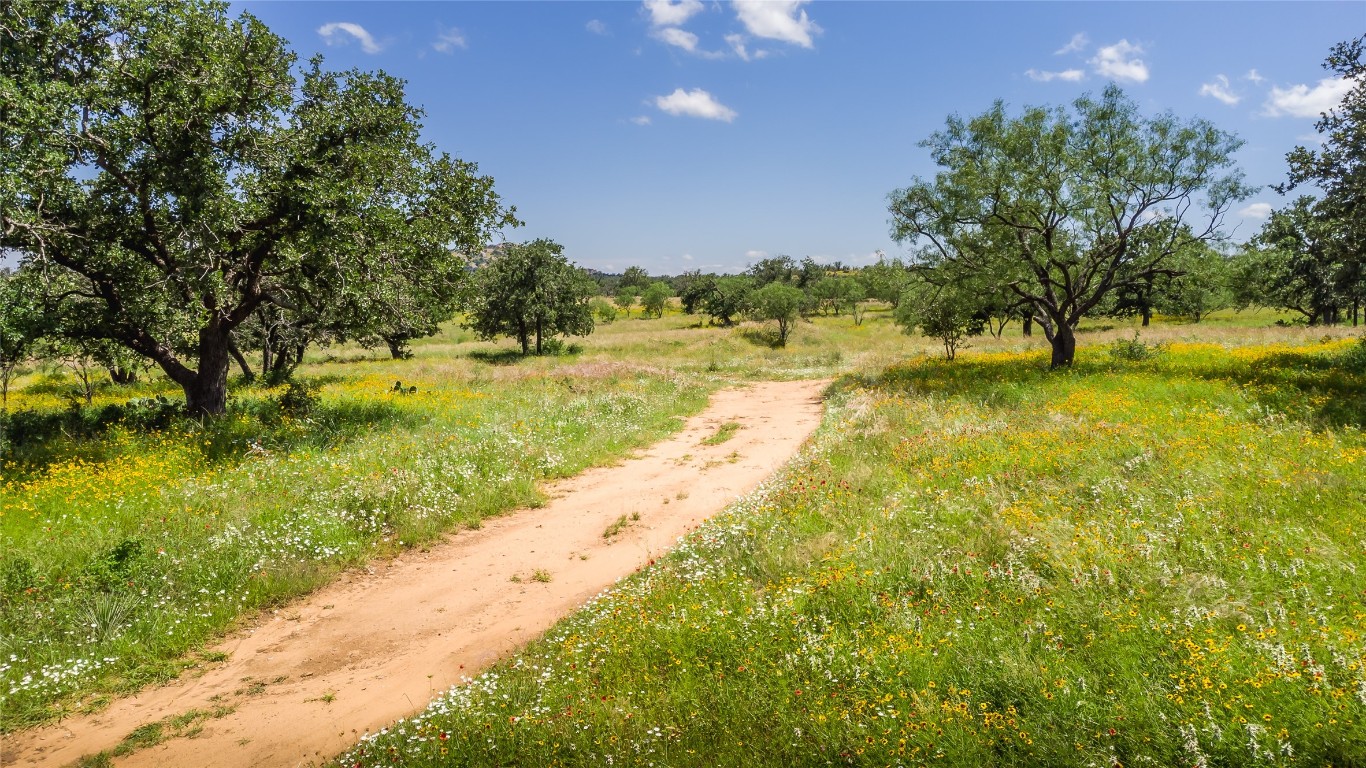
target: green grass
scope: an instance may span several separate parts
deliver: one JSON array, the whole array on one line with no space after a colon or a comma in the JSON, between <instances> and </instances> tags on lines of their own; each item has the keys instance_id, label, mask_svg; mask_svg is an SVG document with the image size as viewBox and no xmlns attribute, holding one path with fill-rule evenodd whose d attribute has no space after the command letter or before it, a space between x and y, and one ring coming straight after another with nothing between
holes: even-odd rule
<instances>
[{"instance_id":1,"label":"green grass","mask_svg":"<svg viewBox=\"0 0 1366 768\"><path fill-rule=\"evenodd\" d=\"M1366 757L1366 559L1366 353L1355 342L1233 346L1171 342L1143 360L1114 359L1101 346L1083 349L1073 370L1049 373L1044 350L968 352L952 363L924 357L840 379L818 438L782 475L698 530L667 558L600 597L519 654L339 758L339 765L814 765L1359 765Z\"/></svg>"},{"instance_id":2,"label":"green grass","mask_svg":"<svg viewBox=\"0 0 1366 768\"><path fill-rule=\"evenodd\" d=\"M704 445L712 446L721 444L732 438L742 426L738 423L734 422L727 422L720 426L715 433L706 438L701 441Z\"/></svg>"},{"instance_id":3,"label":"green grass","mask_svg":"<svg viewBox=\"0 0 1366 768\"><path fill-rule=\"evenodd\" d=\"M1133 337L1137 322L1103 323L1081 329L1078 371L1054 376L1041 372L1043 338L1024 339L1016 323L1000 339L972 338L959 366L938 365L934 341L900 334L886 310L872 310L858 326L847 316L802 322L784 350L751 342L752 326L714 328L672 311L659 320L620 319L554 357L521 358L508 342L488 344L455 327L413 344L414 358L397 362L375 351L343 346L311 352L298 377L318 386L316 402L287 408L286 390L233 386L229 417L207 422L168 418L148 398L180 399L177 390L153 376L132 387L99 386L93 408L71 406L71 378L53 370L29 371L13 385L0 439L0 732L98 708L117 695L172 678L187 668L225 660L205 648L241 620L320 586L341 570L468 527L514 506L541 504L537 482L609 462L678 428L680 417L699 410L710 389L739 381L867 374L845 378L822 444L832 457L868 443L839 464L863 479L848 510L810 509L773 523L773 543L753 549L746 591L726 598L745 611L821 557L836 554L876 508L903 503L909 490L884 483L900 476L879 453L887 438L853 439L866 414L886 412L873 394L897 392L894 402L958 404L966 414L1013 421L1014 407L1079 376L1125 371L1160 399L1197 383L1258 412L1258 424L1306 430L1349 445L1360 418L1360 377L1342 377L1323 361L1350 329L1252 328L1211 320L1198 326L1158 320L1141 334L1145 343L1166 343L1166 353L1128 368L1105 353L1108 343ZM604 696L645 689L636 678L608 679ZM633 610L640 621L658 621L668 612L662 604ZM908 558L928 544L913 536L895 546ZM891 383L912 369L918 378L899 390ZM816 462L824 480L835 483L834 466ZM1270 446L1246 459L1280 455ZM639 737L632 719L619 735ZM746 694L767 702L763 685ZM990 466L1009 473L1009 456ZM1154 485L1152 499L1175 492ZM659 707L686 706L665 696ZM1314 469L1336 479L1343 469Z\"/></svg>"},{"instance_id":4,"label":"green grass","mask_svg":"<svg viewBox=\"0 0 1366 768\"><path fill-rule=\"evenodd\" d=\"M72 415L60 408L29 408L14 418L39 433L58 423L44 438L16 444L0 471L0 728L7 731L101 705L110 693L126 693L205 661L196 653L240 618L308 592L347 568L430 540L516 507L542 503L536 484L616 459L677 429L683 417L701 408L712 383L698 377L609 363L498 367L476 362L418 357L414 360L317 363L302 374L321 386L313 406L292 411L279 405L283 390L236 389L230 415L205 423L181 418L151 432L122 422L94 423L87 410ZM20 390L14 401L34 403L49 395Z\"/></svg>"}]
</instances>

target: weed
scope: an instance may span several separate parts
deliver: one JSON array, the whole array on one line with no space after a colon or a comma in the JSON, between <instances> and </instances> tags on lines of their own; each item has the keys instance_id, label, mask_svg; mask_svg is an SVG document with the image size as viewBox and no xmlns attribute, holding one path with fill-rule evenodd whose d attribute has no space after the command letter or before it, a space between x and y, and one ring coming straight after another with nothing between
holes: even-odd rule
<instances>
[{"instance_id":1,"label":"weed","mask_svg":"<svg viewBox=\"0 0 1366 768\"><path fill-rule=\"evenodd\" d=\"M736 422L726 422L721 425L714 434L702 440L700 444L711 446L722 444L732 438L743 426Z\"/></svg>"},{"instance_id":2,"label":"weed","mask_svg":"<svg viewBox=\"0 0 1366 768\"><path fill-rule=\"evenodd\" d=\"M630 525L630 521L626 514L620 516L603 531L602 538L609 540L618 535Z\"/></svg>"}]
</instances>

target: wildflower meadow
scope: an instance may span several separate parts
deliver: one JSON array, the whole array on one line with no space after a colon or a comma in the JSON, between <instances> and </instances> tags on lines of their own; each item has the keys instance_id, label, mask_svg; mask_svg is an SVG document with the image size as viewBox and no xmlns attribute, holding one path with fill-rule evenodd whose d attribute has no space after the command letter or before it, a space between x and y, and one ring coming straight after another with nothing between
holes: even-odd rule
<instances>
[{"instance_id":1,"label":"wildflower meadow","mask_svg":"<svg viewBox=\"0 0 1366 768\"><path fill-rule=\"evenodd\" d=\"M1356 340L1230 346L1193 341L1141 346L1120 340L1090 349L1072 370L1048 372L1046 351L981 351L950 362L923 357L841 378L830 391L828 416L817 438L783 473L690 536L657 565L618 584L514 658L438 698L426 711L368 738L336 761L339 766L536 765L1359 765L1366 753L1366 444L1359 427L1366 410L1366 346Z\"/></svg>"}]
</instances>

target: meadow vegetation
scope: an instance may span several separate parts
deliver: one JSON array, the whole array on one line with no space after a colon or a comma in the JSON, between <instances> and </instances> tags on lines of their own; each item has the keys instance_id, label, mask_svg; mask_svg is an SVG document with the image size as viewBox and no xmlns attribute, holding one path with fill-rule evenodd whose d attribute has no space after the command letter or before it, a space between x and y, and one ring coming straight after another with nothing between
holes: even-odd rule
<instances>
[{"instance_id":1,"label":"meadow vegetation","mask_svg":"<svg viewBox=\"0 0 1366 768\"><path fill-rule=\"evenodd\" d=\"M91 406L72 402L73 381L56 367L24 373L12 387L0 504L3 729L12 730L100 706L112 696L222 658L204 650L223 632L366 561L425 543L517 506L538 503L536 481L607 462L674 429L714 388L756 379L838 377L820 436L782 475L683 542L674 554L595 601L528 649L343 758L342 764L536 763L921 762L1090 764L1098 760L1332 761L1366 753L1361 718L1366 702L1362 560L1365 356L1349 329L1273 327L1274 316L1221 313L1197 325L1158 320L1136 337L1137 320L1082 324L1077 366L1050 374L1045 340L1007 333L969 339L955 361L943 361L935 340L901 334L887 308L875 305L856 325L849 315L803 320L785 349L752 340L754 325L714 328L671 307L661 319L623 318L557 355L521 357L514 341L485 344L452 323L441 336L415 341L408 361L350 346L313 352L291 386L237 388L224 419L187 419L158 397L174 390L157 382L97 389Z\"/></svg>"},{"instance_id":2,"label":"meadow vegetation","mask_svg":"<svg viewBox=\"0 0 1366 768\"><path fill-rule=\"evenodd\" d=\"M339 765L629 765L806 764L905 765L1351 765L1366 756L1366 577L1358 571L1366 552L1366 437L1366 347L1358 340L1308 337L1279 329L1213 331L1205 342L1178 340L1189 329L1167 326L1165 343L1135 342L1127 328L1082 351L1071 370L1049 372L1046 347L967 351L952 363L924 356L849 373L831 387L828 416L816 439L782 474L689 537L657 565L620 583L524 651L337 759Z\"/></svg>"}]
</instances>

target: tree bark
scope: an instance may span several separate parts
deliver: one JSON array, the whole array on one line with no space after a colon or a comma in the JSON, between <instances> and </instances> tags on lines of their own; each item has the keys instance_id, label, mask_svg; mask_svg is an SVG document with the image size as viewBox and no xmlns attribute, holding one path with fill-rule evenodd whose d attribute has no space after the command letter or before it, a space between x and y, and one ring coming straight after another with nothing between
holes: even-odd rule
<instances>
[{"instance_id":1,"label":"tree bark","mask_svg":"<svg viewBox=\"0 0 1366 768\"><path fill-rule=\"evenodd\" d=\"M1023 337L1032 337L1033 323L1033 317L1026 315L1023 319Z\"/></svg>"},{"instance_id":2,"label":"tree bark","mask_svg":"<svg viewBox=\"0 0 1366 768\"><path fill-rule=\"evenodd\" d=\"M1052 350L1050 369L1055 369L1066 366L1070 366L1073 362L1076 347L1074 331L1065 321L1057 325L1050 341Z\"/></svg>"},{"instance_id":3,"label":"tree bark","mask_svg":"<svg viewBox=\"0 0 1366 768\"><path fill-rule=\"evenodd\" d=\"M1149 327L1152 316L1152 312L1151 308L1145 305L1141 311L1141 315L1142 319L1141 323L1142 327Z\"/></svg>"},{"instance_id":4,"label":"tree bark","mask_svg":"<svg viewBox=\"0 0 1366 768\"><path fill-rule=\"evenodd\" d=\"M542 353L542 320L538 317L535 327L536 355L540 356Z\"/></svg>"},{"instance_id":5,"label":"tree bark","mask_svg":"<svg viewBox=\"0 0 1366 768\"><path fill-rule=\"evenodd\" d=\"M227 379L230 340L227 333L211 327L201 329L198 351L198 369L193 375L180 382L185 394L187 410L193 415L220 415L226 411Z\"/></svg>"},{"instance_id":6,"label":"tree bark","mask_svg":"<svg viewBox=\"0 0 1366 768\"><path fill-rule=\"evenodd\" d=\"M251 382L255 380L255 375L237 344L234 342L229 345L229 353L238 366L244 378L247 382Z\"/></svg>"},{"instance_id":7,"label":"tree bark","mask_svg":"<svg viewBox=\"0 0 1366 768\"><path fill-rule=\"evenodd\" d=\"M398 337L385 337L385 341L391 354L392 359L397 360L407 359L412 357L412 353L407 350L407 343L405 339Z\"/></svg>"}]
</instances>

